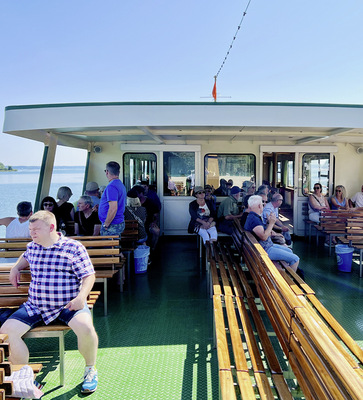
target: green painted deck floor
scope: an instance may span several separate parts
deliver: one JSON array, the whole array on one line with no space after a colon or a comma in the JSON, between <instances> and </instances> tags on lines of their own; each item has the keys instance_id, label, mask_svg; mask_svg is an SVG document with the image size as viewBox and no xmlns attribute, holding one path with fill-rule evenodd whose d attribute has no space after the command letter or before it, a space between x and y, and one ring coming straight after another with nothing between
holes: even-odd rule
<instances>
[{"instance_id":1,"label":"green painted deck floor","mask_svg":"<svg viewBox=\"0 0 363 400\"><path fill-rule=\"evenodd\" d=\"M163 238L160 244L159 252L147 274L134 276L130 288L123 293L119 293L116 286L109 288L109 315L104 317L101 297L94 311L94 321L100 340L97 365L99 376L99 385L96 392L88 396L80 395L80 386L83 369L83 360L77 350L75 335L71 332L66 337L66 386L59 387L59 370L56 339L28 340L32 362L43 362L44 368L37 378L44 384L45 399L72 399L86 397L94 399L144 400L203 400L218 399L218 367L216 351L212 348L212 303L207 294L205 272L200 270L195 237L173 237ZM359 278L358 266L354 264L353 273L342 273L337 271L335 256L329 257L327 248L310 245L298 240L294 245L294 250L301 258L301 266L305 271L307 283L315 290L320 300L358 343L363 347L363 279Z\"/></svg>"}]
</instances>

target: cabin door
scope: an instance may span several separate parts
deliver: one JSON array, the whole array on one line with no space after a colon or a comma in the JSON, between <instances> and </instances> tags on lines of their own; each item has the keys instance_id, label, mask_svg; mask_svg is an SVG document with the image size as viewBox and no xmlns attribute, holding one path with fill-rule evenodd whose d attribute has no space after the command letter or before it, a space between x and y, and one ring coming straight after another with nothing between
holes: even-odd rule
<instances>
[{"instance_id":1,"label":"cabin door","mask_svg":"<svg viewBox=\"0 0 363 400\"><path fill-rule=\"evenodd\" d=\"M282 194L284 201L280 211L281 217L285 224L289 225L291 231L296 235L303 236L305 231L306 206L308 195L313 189L314 183L319 182L322 184L324 194L328 197L332 194L334 183L334 154L337 150L336 146L260 146L261 159L260 170L261 181L266 180Z\"/></svg>"},{"instance_id":2,"label":"cabin door","mask_svg":"<svg viewBox=\"0 0 363 400\"><path fill-rule=\"evenodd\" d=\"M289 227L290 231L293 231L294 223L294 202L296 189L295 174L295 158L296 154L291 152L264 152L263 155L262 183L269 183L273 191L278 191L282 196L284 200L280 209L280 220Z\"/></svg>"}]
</instances>

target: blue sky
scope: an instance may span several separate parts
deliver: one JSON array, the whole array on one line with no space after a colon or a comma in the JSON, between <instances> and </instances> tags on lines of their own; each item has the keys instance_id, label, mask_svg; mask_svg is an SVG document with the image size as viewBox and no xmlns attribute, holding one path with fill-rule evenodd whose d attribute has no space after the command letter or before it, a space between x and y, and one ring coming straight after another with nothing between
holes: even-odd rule
<instances>
[{"instance_id":1,"label":"blue sky","mask_svg":"<svg viewBox=\"0 0 363 400\"><path fill-rule=\"evenodd\" d=\"M163 0L63 0L58 2L46 0L1 0L0 5L0 41L2 53L0 68L0 109L8 105L47 103L117 101L212 101L211 94L214 76L222 63L248 1L186 0L181 1ZM221 101L236 101L334 103L363 104L362 46L363 40L363 2L359 0L332 1L326 0L252 0L241 28L226 63L218 76L217 89ZM7 165L39 165L43 146L21 139L0 133L0 161ZM71 166L75 157L65 152L56 159L58 164ZM0 112L0 125L3 126L3 113Z\"/></svg>"}]
</instances>

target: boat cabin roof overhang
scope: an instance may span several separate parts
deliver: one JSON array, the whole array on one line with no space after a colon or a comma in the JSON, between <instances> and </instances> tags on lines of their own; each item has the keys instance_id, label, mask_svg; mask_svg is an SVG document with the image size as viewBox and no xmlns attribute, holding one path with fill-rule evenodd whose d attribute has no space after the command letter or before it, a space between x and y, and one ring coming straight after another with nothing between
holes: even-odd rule
<instances>
[{"instance_id":1,"label":"boat cabin roof overhang","mask_svg":"<svg viewBox=\"0 0 363 400\"><path fill-rule=\"evenodd\" d=\"M154 102L114 103L82 103L9 106L5 108L4 132L10 134L42 142L47 144L50 136L57 135L58 144L86 149L93 143L112 142L154 144L196 144L205 141L251 141L298 144L321 143L326 144L339 143L348 143L358 146L363 145L363 105L281 103L218 103Z\"/></svg>"}]
</instances>

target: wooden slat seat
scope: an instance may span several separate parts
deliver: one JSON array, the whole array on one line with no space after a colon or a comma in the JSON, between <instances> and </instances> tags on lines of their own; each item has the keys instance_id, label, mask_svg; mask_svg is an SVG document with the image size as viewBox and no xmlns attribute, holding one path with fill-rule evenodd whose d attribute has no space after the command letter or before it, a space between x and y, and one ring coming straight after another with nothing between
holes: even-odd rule
<instances>
[{"instance_id":1,"label":"wooden slat seat","mask_svg":"<svg viewBox=\"0 0 363 400\"><path fill-rule=\"evenodd\" d=\"M243 231L243 245L239 250L243 257L244 262L252 276L262 303L292 369L303 391L307 398L326 399L360 399L363 388L363 381L361 370L362 350L335 320L317 299L313 290L287 266L282 264L278 270L251 233ZM342 346L341 342L350 349L353 355Z\"/></svg>"},{"instance_id":2,"label":"wooden slat seat","mask_svg":"<svg viewBox=\"0 0 363 400\"><path fill-rule=\"evenodd\" d=\"M363 218L363 212L360 210L350 209L348 210L333 210L321 211L319 220L319 224L314 226L317 232L317 245L318 241L319 233L327 235L328 239L329 247L329 254L331 254L332 244L332 238L336 237L337 238L346 236L346 225L348 219Z\"/></svg>"},{"instance_id":3,"label":"wooden slat seat","mask_svg":"<svg viewBox=\"0 0 363 400\"><path fill-rule=\"evenodd\" d=\"M236 390L243 399L256 399L256 389L261 398L274 399L274 393L276 389L281 399L293 399L290 391L283 376L283 372L270 340L266 327L256 305L256 301L245 274L236 261L227 241L214 246L206 252L211 256L210 261L210 270L213 292L216 344L218 357L221 397L223 399L230 399L237 398ZM268 376L272 376L273 388L270 387ZM232 382L235 374L237 382ZM266 360L269 368L265 368ZM233 384L238 388L234 391ZM257 327L257 335L254 331Z\"/></svg>"},{"instance_id":4,"label":"wooden slat seat","mask_svg":"<svg viewBox=\"0 0 363 400\"><path fill-rule=\"evenodd\" d=\"M9 376L14 372L20 370L24 365L13 364L6 360L10 352L9 345L7 342L8 336L5 334L0 334L0 399L12 398L14 400L21 400L21 399L14 397L13 382L4 379ZM38 363L39 364L29 364L33 371L35 375L41 371L43 365Z\"/></svg>"}]
</instances>

